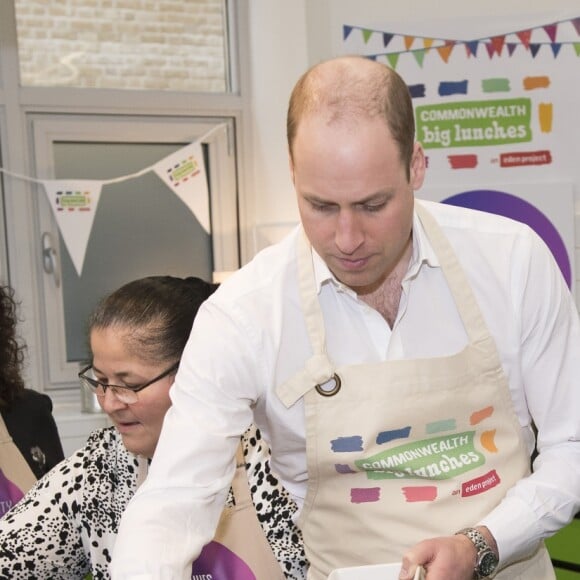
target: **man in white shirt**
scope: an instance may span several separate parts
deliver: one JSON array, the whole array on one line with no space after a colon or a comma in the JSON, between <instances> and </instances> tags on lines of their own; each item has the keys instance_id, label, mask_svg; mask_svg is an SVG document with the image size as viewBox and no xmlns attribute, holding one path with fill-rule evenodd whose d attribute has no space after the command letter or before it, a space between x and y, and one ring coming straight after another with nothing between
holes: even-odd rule
<instances>
[{"instance_id":1,"label":"man in white shirt","mask_svg":"<svg viewBox=\"0 0 580 580\"><path fill-rule=\"evenodd\" d=\"M310 563L309 580L324 580L333 568L403 561L400 579L411 578L418 564L426 568L428 580L466 580L475 577L546 579L555 577L541 540L567 524L580 507L580 323L575 303L547 247L527 226L497 216L413 199L424 179L425 161L421 145L415 142L412 103L404 81L390 68L364 58L344 57L316 65L299 80L291 96L288 117L290 162L302 224L279 244L266 249L224 283L199 312L172 391L173 406L168 413L149 476L125 512L113 560L113 579L186 579L189 564L212 537L233 471L233 458L238 437L254 419L271 445L273 468L296 499ZM534 426L539 454L530 475L530 458L535 446Z\"/></svg>"}]
</instances>

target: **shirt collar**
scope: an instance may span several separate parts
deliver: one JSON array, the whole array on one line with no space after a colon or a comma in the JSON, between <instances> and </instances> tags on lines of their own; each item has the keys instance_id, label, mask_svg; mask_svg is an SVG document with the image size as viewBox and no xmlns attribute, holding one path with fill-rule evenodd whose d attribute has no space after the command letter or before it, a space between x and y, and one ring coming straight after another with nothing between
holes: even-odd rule
<instances>
[{"instance_id":1,"label":"shirt collar","mask_svg":"<svg viewBox=\"0 0 580 580\"><path fill-rule=\"evenodd\" d=\"M440 267L439 261L416 212L414 212L413 221L413 250L411 260L406 274L404 280L415 278L418 274L422 265L425 264L432 267ZM352 290L337 280L319 254L312 247L312 255L317 294L319 294L323 284L327 282L333 283L339 290L343 290L354 294Z\"/></svg>"},{"instance_id":2,"label":"shirt collar","mask_svg":"<svg viewBox=\"0 0 580 580\"><path fill-rule=\"evenodd\" d=\"M432 267L440 267L439 260L428 238L424 228L416 212L414 212L413 221L413 252L406 276L404 280L412 279L417 276L422 265L425 264Z\"/></svg>"}]
</instances>

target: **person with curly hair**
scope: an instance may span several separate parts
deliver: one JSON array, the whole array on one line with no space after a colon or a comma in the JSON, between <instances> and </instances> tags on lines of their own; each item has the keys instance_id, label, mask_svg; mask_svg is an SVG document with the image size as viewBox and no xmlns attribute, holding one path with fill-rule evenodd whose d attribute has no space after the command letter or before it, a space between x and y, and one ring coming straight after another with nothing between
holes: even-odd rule
<instances>
[{"instance_id":1,"label":"person with curly hair","mask_svg":"<svg viewBox=\"0 0 580 580\"><path fill-rule=\"evenodd\" d=\"M0 413L9 434L36 477L40 478L49 471L65 457L56 424L52 412L52 402L49 396L32 389L26 388L21 372L26 345L18 340L16 328L18 320L17 315L17 303L14 297L14 290L9 286L0 284Z\"/></svg>"}]
</instances>

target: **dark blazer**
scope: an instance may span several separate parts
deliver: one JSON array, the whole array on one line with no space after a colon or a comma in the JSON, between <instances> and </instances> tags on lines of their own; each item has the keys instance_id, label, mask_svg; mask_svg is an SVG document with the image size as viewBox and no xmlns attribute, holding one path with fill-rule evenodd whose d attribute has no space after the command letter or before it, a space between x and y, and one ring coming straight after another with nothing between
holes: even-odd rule
<instances>
[{"instance_id":1,"label":"dark blazer","mask_svg":"<svg viewBox=\"0 0 580 580\"><path fill-rule=\"evenodd\" d=\"M14 442L36 476L40 478L64 458L64 454L57 427L52 414L52 402L49 396L30 389L25 389L21 396L16 399L8 410L1 410L1 415Z\"/></svg>"}]
</instances>

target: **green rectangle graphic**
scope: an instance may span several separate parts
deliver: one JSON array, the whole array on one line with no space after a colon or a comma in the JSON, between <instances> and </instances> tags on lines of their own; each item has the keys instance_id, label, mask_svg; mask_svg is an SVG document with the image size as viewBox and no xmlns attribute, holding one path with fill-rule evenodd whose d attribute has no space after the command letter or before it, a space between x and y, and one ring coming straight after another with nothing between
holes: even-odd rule
<instances>
[{"instance_id":1,"label":"green rectangle graphic","mask_svg":"<svg viewBox=\"0 0 580 580\"><path fill-rule=\"evenodd\" d=\"M416 110L417 138L426 149L486 146L528 142L532 140L531 119L531 100L526 98L455 102L418 106Z\"/></svg>"}]
</instances>

